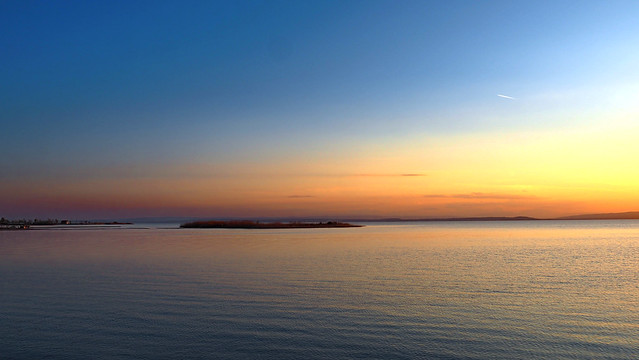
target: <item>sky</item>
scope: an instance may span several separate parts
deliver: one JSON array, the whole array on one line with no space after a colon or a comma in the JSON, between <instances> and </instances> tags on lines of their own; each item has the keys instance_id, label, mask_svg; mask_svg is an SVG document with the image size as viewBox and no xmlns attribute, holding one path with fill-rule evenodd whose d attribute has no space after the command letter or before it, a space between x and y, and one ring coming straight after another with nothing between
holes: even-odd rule
<instances>
[{"instance_id":1,"label":"sky","mask_svg":"<svg viewBox=\"0 0 639 360\"><path fill-rule=\"evenodd\" d=\"M195 217L337 217L560 216L584 213L639 211L639 1L186 1L4 1L0 2L0 214L7 218L68 218L79 219L176 216Z\"/></svg>"}]
</instances>

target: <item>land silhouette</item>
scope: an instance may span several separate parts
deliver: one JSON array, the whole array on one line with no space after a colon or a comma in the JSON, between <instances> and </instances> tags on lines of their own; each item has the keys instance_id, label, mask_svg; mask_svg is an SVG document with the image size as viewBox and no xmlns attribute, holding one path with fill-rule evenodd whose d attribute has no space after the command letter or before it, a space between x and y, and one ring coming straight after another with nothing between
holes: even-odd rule
<instances>
[{"instance_id":1,"label":"land silhouette","mask_svg":"<svg viewBox=\"0 0 639 360\"><path fill-rule=\"evenodd\" d=\"M639 219L639 210L634 212L609 213L590 214L586 214L569 216L557 218L557 220L602 220L611 219L615 220L622 219Z\"/></svg>"},{"instance_id":2,"label":"land silhouette","mask_svg":"<svg viewBox=\"0 0 639 360\"><path fill-rule=\"evenodd\" d=\"M463 221L514 221L583 220L634 220L639 219L639 211L631 212L585 214L550 218L538 218L526 216L502 217L489 216L485 217L444 217L422 218L349 218L338 221L320 221L308 219L287 219L266 221L254 220L201 220L182 223L180 228L226 228L249 229L278 229L301 228L336 228L359 227L364 226L351 223L356 222L412 222ZM137 222L130 220L104 222L100 221L75 221L52 219L41 220L37 219L29 220L25 219L11 220L1 217L0 222L0 230L23 230L30 229L33 225L43 228L48 226L71 225L127 225ZM142 222L150 219L135 219ZM156 221L161 221L166 219L155 218ZM176 217L170 220L175 221Z\"/></svg>"},{"instance_id":3,"label":"land silhouette","mask_svg":"<svg viewBox=\"0 0 639 360\"><path fill-rule=\"evenodd\" d=\"M278 222L263 222L247 220L242 220L220 221L213 220L211 221L199 221L187 223L180 225L181 228L228 228L251 229L279 229L302 228L335 228L356 227L360 227L363 225L356 225L348 223L335 221L319 222L290 222L286 223Z\"/></svg>"}]
</instances>

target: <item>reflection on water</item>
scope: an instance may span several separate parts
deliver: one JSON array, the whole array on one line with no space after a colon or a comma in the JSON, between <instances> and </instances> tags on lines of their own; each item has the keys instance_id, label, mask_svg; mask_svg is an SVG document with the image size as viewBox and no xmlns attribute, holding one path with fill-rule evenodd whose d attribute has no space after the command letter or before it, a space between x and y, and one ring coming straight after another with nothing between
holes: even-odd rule
<instances>
[{"instance_id":1,"label":"reflection on water","mask_svg":"<svg viewBox=\"0 0 639 360\"><path fill-rule=\"evenodd\" d=\"M175 358L436 358L510 359L515 358L639 358L639 221L565 222L424 223L372 224L364 228L259 230L183 229L123 229L37 230L0 233L0 334L3 358Z\"/></svg>"}]
</instances>

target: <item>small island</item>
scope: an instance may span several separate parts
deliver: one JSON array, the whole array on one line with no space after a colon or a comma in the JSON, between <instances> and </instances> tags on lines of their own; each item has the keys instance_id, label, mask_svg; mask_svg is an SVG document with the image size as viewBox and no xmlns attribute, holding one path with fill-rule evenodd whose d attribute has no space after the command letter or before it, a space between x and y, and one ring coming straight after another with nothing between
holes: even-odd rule
<instances>
[{"instance_id":1,"label":"small island","mask_svg":"<svg viewBox=\"0 0 639 360\"><path fill-rule=\"evenodd\" d=\"M182 228L215 228L238 229L279 229L302 228L335 228L358 227L364 226L335 221L319 222L308 223L310 222L289 222L285 223L279 222L263 222L247 220L242 220L220 221L213 220L211 221L198 221L182 224L179 226Z\"/></svg>"}]
</instances>

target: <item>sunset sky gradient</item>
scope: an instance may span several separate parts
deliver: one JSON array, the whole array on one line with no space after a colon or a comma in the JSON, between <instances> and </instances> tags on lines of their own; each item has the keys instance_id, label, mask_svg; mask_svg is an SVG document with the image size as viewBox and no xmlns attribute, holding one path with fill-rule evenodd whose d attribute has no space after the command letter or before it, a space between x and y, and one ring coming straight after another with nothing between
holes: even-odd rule
<instances>
[{"instance_id":1,"label":"sunset sky gradient","mask_svg":"<svg viewBox=\"0 0 639 360\"><path fill-rule=\"evenodd\" d=\"M164 216L222 217L324 217L559 216L581 213L639 211L639 1L230 1L226 2L130 1L1 1L0 6L0 213L1 217L114 218Z\"/></svg>"}]
</instances>

